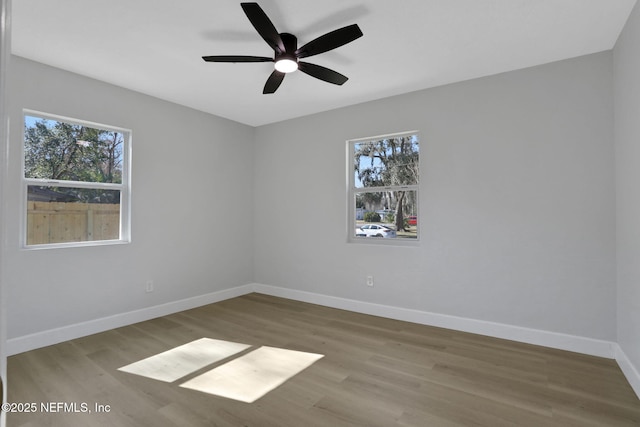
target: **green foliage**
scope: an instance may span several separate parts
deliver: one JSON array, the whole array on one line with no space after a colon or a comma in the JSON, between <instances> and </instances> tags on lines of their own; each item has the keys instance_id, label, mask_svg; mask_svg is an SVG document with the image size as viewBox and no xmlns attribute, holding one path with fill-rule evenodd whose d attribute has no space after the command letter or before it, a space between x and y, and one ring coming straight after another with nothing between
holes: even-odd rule
<instances>
[{"instance_id":1,"label":"green foliage","mask_svg":"<svg viewBox=\"0 0 640 427\"><path fill-rule=\"evenodd\" d=\"M367 222L379 222L382 220L381 219L380 215L376 212L365 212L364 215L364 221Z\"/></svg>"},{"instance_id":2,"label":"green foliage","mask_svg":"<svg viewBox=\"0 0 640 427\"><path fill-rule=\"evenodd\" d=\"M367 208L367 206L375 206L380 204L382 200L382 193L361 193L360 195L362 199L364 208Z\"/></svg>"},{"instance_id":3,"label":"green foliage","mask_svg":"<svg viewBox=\"0 0 640 427\"><path fill-rule=\"evenodd\" d=\"M392 213L387 213L385 216L385 222L389 222L389 223L393 222L394 218L394 214Z\"/></svg>"},{"instance_id":4,"label":"green foliage","mask_svg":"<svg viewBox=\"0 0 640 427\"><path fill-rule=\"evenodd\" d=\"M419 145L415 135L369 141L356 144L354 156L354 167L358 177L364 187L394 186L401 185L413 185L418 183L419 161ZM366 157L370 160L363 161Z\"/></svg>"},{"instance_id":5,"label":"green foliage","mask_svg":"<svg viewBox=\"0 0 640 427\"><path fill-rule=\"evenodd\" d=\"M32 117L25 119L25 178L104 183L122 183L123 137L121 133L88 127L81 125ZM81 200L92 199L110 203L116 193L96 190L77 191L76 197Z\"/></svg>"},{"instance_id":6,"label":"green foliage","mask_svg":"<svg viewBox=\"0 0 640 427\"><path fill-rule=\"evenodd\" d=\"M404 136L356 143L354 147L354 169L358 180L364 188L387 187L397 187L393 190L388 189L375 193L364 193L364 195L375 194L382 199L382 195L387 194L385 208L393 206L396 214L395 216L396 226L399 231L405 229L404 212L416 212L416 202L415 197L411 195L407 197L407 193L413 194L397 188L401 186L417 185L419 178L419 144L417 135ZM381 206L377 203L370 203L367 207Z\"/></svg>"}]
</instances>

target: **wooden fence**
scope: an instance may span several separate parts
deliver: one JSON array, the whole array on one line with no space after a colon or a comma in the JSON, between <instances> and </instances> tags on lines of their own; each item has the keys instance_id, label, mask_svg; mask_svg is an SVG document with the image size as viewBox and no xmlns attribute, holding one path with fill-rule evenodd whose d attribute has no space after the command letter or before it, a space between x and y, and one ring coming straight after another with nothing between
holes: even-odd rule
<instances>
[{"instance_id":1,"label":"wooden fence","mask_svg":"<svg viewBox=\"0 0 640 427\"><path fill-rule=\"evenodd\" d=\"M54 243L75 242L118 239L120 227L120 204L105 204L70 202L47 202L29 201L27 211L27 245Z\"/></svg>"}]
</instances>

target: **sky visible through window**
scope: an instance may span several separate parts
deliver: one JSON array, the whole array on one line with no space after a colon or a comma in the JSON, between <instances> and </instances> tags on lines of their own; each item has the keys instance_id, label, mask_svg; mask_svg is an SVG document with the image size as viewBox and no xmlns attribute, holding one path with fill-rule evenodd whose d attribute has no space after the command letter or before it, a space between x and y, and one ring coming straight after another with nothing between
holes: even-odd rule
<instances>
[{"instance_id":1,"label":"sky visible through window","mask_svg":"<svg viewBox=\"0 0 640 427\"><path fill-rule=\"evenodd\" d=\"M25 177L29 178L97 182L121 182L124 141L124 136L122 132L44 117L26 114L24 118L25 132ZM60 171L70 171L65 174Z\"/></svg>"},{"instance_id":2,"label":"sky visible through window","mask_svg":"<svg viewBox=\"0 0 640 427\"><path fill-rule=\"evenodd\" d=\"M359 158L359 165L358 169L354 170L354 184L356 188L364 188L369 186L363 183L359 176L359 171L367 169L383 170L386 166L379 157L361 156ZM379 140L373 139L368 141L356 142L353 149L356 153L360 151L362 147L372 143L375 144L385 139L383 137ZM419 142L418 135L410 135L410 141L412 145L412 149L417 153L419 150Z\"/></svg>"}]
</instances>

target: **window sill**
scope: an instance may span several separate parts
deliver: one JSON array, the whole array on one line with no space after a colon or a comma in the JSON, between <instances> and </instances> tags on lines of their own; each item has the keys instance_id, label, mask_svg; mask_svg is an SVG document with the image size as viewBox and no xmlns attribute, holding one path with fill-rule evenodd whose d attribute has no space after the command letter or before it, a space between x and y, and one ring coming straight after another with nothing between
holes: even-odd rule
<instances>
[{"instance_id":1,"label":"window sill","mask_svg":"<svg viewBox=\"0 0 640 427\"><path fill-rule=\"evenodd\" d=\"M369 237L349 237L347 243L351 244L364 245L382 246L401 247L420 247L420 239L408 239Z\"/></svg>"},{"instance_id":2,"label":"window sill","mask_svg":"<svg viewBox=\"0 0 640 427\"><path fill-rule=\"evenodd\" d=\"M105 246L126 245L132 242L129 240L104 240L100 241L73 242L63 243L42 244L34 245L24 245L21 249L25 251L57 249L74 248L78 248L100 246Z\"/></svg>"}]
</instances>

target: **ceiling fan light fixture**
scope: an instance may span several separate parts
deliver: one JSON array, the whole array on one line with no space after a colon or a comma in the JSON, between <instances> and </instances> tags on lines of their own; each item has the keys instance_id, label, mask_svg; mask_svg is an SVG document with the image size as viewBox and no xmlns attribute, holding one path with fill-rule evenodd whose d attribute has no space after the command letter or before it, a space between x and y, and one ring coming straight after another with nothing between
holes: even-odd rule
<instances>
[{"instance_id":1,"label":"ceiling fan light fixture","mask_svg":"<svg viewBox=\"0 0 640 427\"><path fill-rule=\"evenodd\" d=\"M274 68L278 71L284 73L290 73L296 71L298 68L298 64L296 60L288 58L282 58L275 61Z\"/></svg>"},{"instance_id":2,"label":"ceiling fan light fixture","mask_svg":"<svg viewBox=\"0 0 640 427\"><path fill-rule=\"evenodd\" d=\"M203 56L202 59L207 62L240 63L274 62L275 70L271 73L264 86L263 94L272 94L277 90L287 73L291 73L298 70L310 76L335 85L341 85L349 79L345 76L329 68L298 60L333 50L355 40L363 35L357 24L346 26L320 36L298 48L296 36L287 32L279 33L267 15L257 3L242 2L241 6L247 17L257 32L274 51L274 57L238 55L217 55Z\"/></svg>"}]
</instances>

